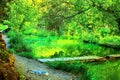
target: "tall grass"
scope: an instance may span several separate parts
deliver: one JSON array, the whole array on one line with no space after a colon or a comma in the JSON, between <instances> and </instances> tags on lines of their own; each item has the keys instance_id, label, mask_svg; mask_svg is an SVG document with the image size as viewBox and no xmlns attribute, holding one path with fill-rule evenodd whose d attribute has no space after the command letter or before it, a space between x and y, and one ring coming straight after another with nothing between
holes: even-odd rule
<instances>
[{"instance_id":1,"label":"tall grass","mask_svg":"<svg viewBox=\"0 0 120 80\"><path fill-rule=\"evenodd\" d=\"M120 60L111 62L97 63L82 63L77 61L76 63L76 61L67 63L65 62L53 62L45 63L51 67L60 70L58 69L69 72L76 74L77 77L78 75L79 79L77 80L120 80L120 74L119 76L120 70Z\"/></svg>"},{"instance_id":2,"label":"tall grass","mask_svg":"<svg viewBox=\"0 0 120 80\"><path fill-rule=\"evenodd\" d=\"M115 61L111 62L107 62L99 64L100 63L96 64L98 63L86 65L88 66L88 70L86 75L85 73L86 77L89 77L89 80L120 80L120 74L119 76L120 70L120 61Z\"/></svg>"}]
</instances>

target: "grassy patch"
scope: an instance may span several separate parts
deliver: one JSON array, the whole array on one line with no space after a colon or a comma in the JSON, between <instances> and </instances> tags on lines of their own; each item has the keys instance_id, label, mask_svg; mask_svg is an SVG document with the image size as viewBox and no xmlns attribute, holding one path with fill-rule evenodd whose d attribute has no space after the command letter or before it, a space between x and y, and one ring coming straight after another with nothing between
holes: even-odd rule
<instances>
[{"instance_id":1,"label":"grassy patch","mask_svg":"<svg viewBox=\"0 0 120 80\"><path fill-rule=\"evenodd\" d=\"M120 60L111 62L107 61L109 62L99 63L87 63L75 62L77 61L68 63L64 62L53 62L45 63L50 66L51 66L51 67L59 70L59 69L64 71L71 72L75 74L80 77L80 80L120 80L120 74L119 76L120 70Z\"/></svg>"}]
</instances>

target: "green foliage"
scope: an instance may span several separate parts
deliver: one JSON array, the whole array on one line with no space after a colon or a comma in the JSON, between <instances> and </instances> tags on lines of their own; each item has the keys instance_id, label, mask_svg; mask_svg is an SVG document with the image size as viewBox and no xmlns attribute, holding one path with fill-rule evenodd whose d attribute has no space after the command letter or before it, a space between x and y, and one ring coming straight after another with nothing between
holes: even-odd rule
<instances>
[{"instance_id":1,"label":"green foliage","mask_svg":"<svg viewBox=\"0 0 120 80\"><path fill-rule=\"evenodd\" d=\"M10 39L9 43L11 44L11 50L23 56L36 58L37 57L65 57L69 56L73 57L74 56L93 55L97 55L104 56L102 55L112 54L117 51L111 49L101 47L95 44L86 44L82 42L82 40L86 40L91 43L105 43L120 44L119 34L119 22L120 12L119 14L120 4L119 6L120 1L118 0L113 0L115 1L109 0L104 1L100 0L66 0L68 1L60 0L42 0L44 1L39 0L35 1L36 0L14 0L6 5L10 8L6 9L8 16L4 22L4 24L6 24L10 27L16 32L9 32L7 36L11 38ZM65 70L70 71L72 68L79 71L78 62L75 66L75 64L66 65L64 68L62 64L53 64L55 65L59 67L59 66ZM0 25L0 29L4 29L4 25ZM119 36L114 36L112 35L117 35L116 34ZM39 3L36 2L39 1ZM58 38L53 38L56 37Z\"/></svg>"},{"instance_id":2,"label":"green foliage","mask_svg":"<svg viewBox=\"0 0 120 80\"><path fill-rule=\"evenodd\" d=\"M13 0L0 0L0 22L2 22L6 17L7 19L7 13L5 12L6 4L11 1Z\"/></svg>"},{"instance_id":3,"label":"green foliage","mask_svg":"<svg viewBox=\"0 0 120 80\"><path fill-rule=\"evenodd\" d=\"M67 63L66 65L66 62L51 62L53 63L49 62L51 63L45 63L48 65L52 67L53 68L58 69L62 69L62 70L74 73L83 73L81 74L86 73L87 68L83 63L75 62Z\"/></svg>"},{"instance_id":4,"label":"green foliage","mask_svg":"<svg viewBox=\"0 0 120 80\"><path fill-rule=\"evenodd\" d=\"M49 35L49 31L42 29L38 29L41 30L36 32L38 33L34 34L40 37L47 37Z\"/></svg>"},{"instance_id":5,"label":"green foliage","mask_svg":"<svg viewBox=\"0 0 120 80\"><path fill-rule=\"evenodd\" d=\"M0 24L0 31L4 30L8 27L6 25Z\"/></svg>"},{"instance_id":6,"label":"green foliage","mask_svg":"<svg viewBox=\"0 0 120 80\"><path fill-rule=\"evenodd\" d=\"M50 57L56 53L54 52L57 52L61 50L58 48L51 48L43 46L39 46L41 47L36 47L33 49L33 53L34 53L36 58L42 57L46 58L44 57Z\"/></svg>"},{"instance_id":7,"label":"green foliage","mask_svg":"<svg viewBox=\"0 0 120 80\"><path fill-rule=\"evenodd\" d=\"M15 53L17 53L17 54L22 54L22 53L25 53L24 55L26 55L28 52L31 52L30 46L28 46L27 42L23 39L23 35L20 33L19 32L16 32L16 33L12 31L8 32L8 36L10 38L9 43L10 43L10 48L12 48L11 51L14 51ZM34 55L31 54L30 55L27 55L27 57L34 57ZM13 49L15 49L13 50ZM26 52L26 53L25 52Z\"/></svg>"},{"instance_id":8,"label":"green foliage","mask_svg":"<svg viewBox=\"0 0 120 80\"><path fill-rule=\"evenodd\" d=\"M108 37L101 38L100 43L110 43L116 45L120 45L120 37L118 36L106 36Z\"/></svg>"},{"instance_id":9,"label":"green foliage","mask_svg":"<svg viewBox=\"0 0 120 80\"><path fill-rule=\"evenodd\" d=\"M31 44L29 46L31 47L32 53L27 54L30 55L32 55L37 58L41 57L45 57L43 58L48 57L71 57L75 56L73 57L77 56L76 57L80 56L91 55L104 56L110 54L117 54L118 52L118 55L120 51L118 49L116 53L116 49L107 48L97 45L97 43L95 44L94 45L91 39L91 43L83 43L82 41L74 39L70 40L61 38L58 38L54 36L44 37L40 37L32 35L30 36L24 38L25 40L26 42L27 40L27 44ZM104 38L100 38L99 44L100 43L111 43L109 38L105 37ZM116 44L116 39L118 43L119 41L119 37L118 39L116 38L117 39L113 38L116 36L110 38L113 39L115 44ZM84 39L87 39L88 35L87 37ZM106 42L105 40L106 38Z\"/></svg>"},{"instance_id":10,"label":"green foliage","mask_svg":"<svg viewBox=\"0 0 120 80\"><path fill-rule=\"evenodd\" d=\"M115 62L107 62L103 64L98 64L100 65L96 64L93 64L87 67L89 67L87 74L88 77L89 75L89 79L87 80L102 80L100 79L105 80L114 80L112 79L119 80L120 78L120 74L119 76L120 68L119 61Z\"/></svg>"},{"instance_id":11,"label":"green foliage","mask_svg":"<svg viewBox=\"0 0 120 80\"><path fill-rule=\"evenodd\" d=\"M8 14L8 19L4 21L4 24L6 24L13 28L15 30L24 30L22 31L29 29L30 29L37 26L38 22L39 14L38 7L37 9L36 5L32 4L35 3L31 0L25 0L27 1L21 0L17 0L19 1L14 0L10 2L7 6L9 7Z\"/></svg>"},{"instance_id":12,"label":"green foliage","mask_svg":"<svg viewBox=\"0 0 120 80\"><path fill-rule=\"evenodd\" d=\"M26 57L30 59L32 58L33 59L37 58L36 57L36 56L33 52L29 50L30 51L25 52L27 51L18 52L18 54L16 51L16 54L21 56Z\"/></svg>"},{"instance_id":13,"label":"green foliage","mask_svg":"<svg viewBox=\"0 0 120 80\"><path fill-rule=\"evenodd\" d=\"M69 2L67 4L67 1L55 0L44 0L46 1L42 1L41 6L41 10L43 11L39 12L42 14L40 19L41 21L40 20L40 25L46 26L48 30L55 30L53 29L57 30L58 34L61 34L61 29L64 22L64 18L66 18L63 16L66 16L75 11L70 10L73 8L73 4L72 6Z\"/></svg>"},{"instance_id":14,"label":"green foliage","mask_svg":"<svg viewBox=\"0 0 120 80\"><path fill-rule=\"evenodd\" d=\"M45 29L38 29L41 31L37 32L36 33L35 35L42 37L43 37L56 36L57 38L58 34L56 30L49 31Z\"/></svg>"},{"instance_id":15,"label":"green foliage","mask_svg":"<svg viewBox=\"0 0 120 80\"><path fill-rule=\"evenodd\" d=\"M88 41L90 43L94 43L98 42L99 38L98 36L93 33L89 33L86 32L82 33L82 34L81 38L82 36L82 40Z\"/></svg>"},{"instance_id":16,"label":"green foliage","mask_svg":"<svg viewBox=\"0 0 120 80\"><path fill-rule=\"evenodd\" d=\"M63 56L65 57L66 56L70 56L68 57L72 56L76 56L79 55L79 51L78 46L79 48L78 42L74 40L58 40L57 43L60 47L61 46L62 49L64 53Z\"/></svg>"},{"instance_id":17,"label":"green foliage","mask_svg":"<svg viewBox=\"0 0 120 80\"><path fill-rule=\"evenodd\" d=\"M119 31L120 33L120 0L104 0L106 1L100 0L14 0L7 4L8 8L6 9L8 16L8 18L2 22L12 28L12 31L8 33L8 37L10 37L10 39L9 43L11 44L10 49L11 50L20 55L25 56L30 58L49 57L75 57L89 55L93 55L104 56L110 54L119 53L120 51L120 50L117 50L109 48L102 47L96 44L101 43L105 43L120 44ZM57 69L62 69L62 70L71 72L76 73L82 73L83 75L83 80L113 80L113 78L117 80L119 80L119 74L118 76L119 70L120 69L116 67L119 67L118 63L105 63L100 65L96 65L82 64L78 62L75 62L67 64L64 62L57 62L53 63L47 63L51 66ZM83 43L83 41L87 41L89 43ZM4 25L0 25L0 30L2 26Z\"/></svg>"},{"instance_id":18,"label":"green foliage","mask_svg":"<svg viewBox=\"0 0 120 80\"><path fill-rule=\"evenodd\" d=\"M112 79L118 80L120 79L120 75L119 74L120 70L119 66L120 67L119 63L120 61L115 61L117 62L112 62L98 63L88 63L84 64L86 63L74 62L67 63L65 62L59 62L45 63L48 65L52 67L53 68L57 69L61 69L65 71L71 72L75 74L79 75L80 80L114 80Z\"/></svg>"}]
</instances>

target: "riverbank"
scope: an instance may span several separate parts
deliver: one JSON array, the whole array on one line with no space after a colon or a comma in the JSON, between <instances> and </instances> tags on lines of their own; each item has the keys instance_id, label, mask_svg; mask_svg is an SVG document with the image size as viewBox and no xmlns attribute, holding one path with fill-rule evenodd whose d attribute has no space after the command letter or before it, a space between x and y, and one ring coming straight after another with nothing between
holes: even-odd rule
<instances>
[{"instance_id":1,"label":"riverbank","mask_svg":"<svg viewBox=\"0 0 120 80\"><path fill-rule=\"evenodd\" d=\"M2 39L2 35L0 32L0 80L20 80L19 75L18 71L17 73L14 66L14 64L15 60L13 54L6 49L6 44L4 40Z\"/></svg>"}]
</instances>

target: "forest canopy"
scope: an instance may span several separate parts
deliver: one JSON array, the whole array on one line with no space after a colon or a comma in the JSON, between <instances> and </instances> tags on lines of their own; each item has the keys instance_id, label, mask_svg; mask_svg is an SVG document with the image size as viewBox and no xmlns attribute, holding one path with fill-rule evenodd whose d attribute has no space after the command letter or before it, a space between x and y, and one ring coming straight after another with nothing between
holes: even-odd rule
<instances>
[{"instance_id":1,"label":"forest canopy","mask_svg":"<svg viewBox=\"0 0 120 80\"><path fill-rule=\"evenodd\" d=\"M120 1L118 0L104 0L106 1L98 0L57 0L18 0L16 1L14 0L7 4L8 8L7 10L6 8L7 13L7 17L5 21L4 19L4 24L6 24L13 28L21 30L26 30L25 28L29 27L32 29L31 27L35 27L36 28L41 27L39 28L44 27L48 30L53 30L57 31L58 34L65 34L67 31L67 34L72 35L78 35L82 32L89 33L87 32L93 33L97 33L103 36L104 35L110 34L112 35L119 34L120 16L120 4L119 6ZM108 29L107 30L107 31L104 30ZM73 33L75 34L72 34Z\"/></svg>"},{"instance_id":2,"label":"forest canopy","mask_svg":"<svg viewBox=\"0 0 120 80\"><path fill-rule=\"evenodd\" d=\"M87 52L87 55L93 54L96 55L102 55L110 54L108 49L108 52L101 53L102 49L103 48L97 48L101 51L95 51L95 45L90 47L90 49L89 50L89 46L83 43L86 43L95 44L103 46L106 46L119 49L120 43L120 4L119 6L120 2L119 0L104 0L106 1L100 0L16 0L1 0L2 3L0 3L2 7L0 7L0 11L2 15L1 18L1 28L7 26L11 27L11 31L7 35L11 38L10 42L12 43L11 46L15 52L19 52L24 55L24 54L20 52L27 52L25 51L31 52L36 54L36 52L40 58L39 49L40 51L43 47L44 48L50 50L50 54L52 55L56 53L62 53L60 52L66 53L67 56L70 56L71 54L76 55L86 55L86 52ZM35 45L33 45L31 41L35 42L36 41ZM32 44L31 46L28 46L24 44ZM43 37L44 38L45 38L44 42L42 42ZM73 51L68 49L72 47ZM17 38L17 36L21 36L21 38ZM39 48L32 46L40 46ZM43 54L45 50L43 49L43 53L40 54L44 55ZM58 46L54 49L52 49L56 46L54 45ZM72 42L76 42L73 45ZM65 44L63 45L59 44L61 43ZM17 46L13 44L17 44L19 46ZM14 40L18 40L19 41L14 41ZM32 57L33 53L32 55L29 55ZM63 47L66 46L68 47ZM88 47L87 51L86 50Z\"/></svg>"}]
</instances>

